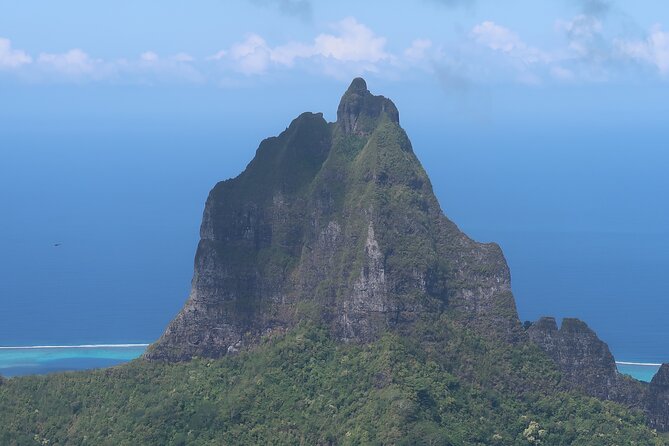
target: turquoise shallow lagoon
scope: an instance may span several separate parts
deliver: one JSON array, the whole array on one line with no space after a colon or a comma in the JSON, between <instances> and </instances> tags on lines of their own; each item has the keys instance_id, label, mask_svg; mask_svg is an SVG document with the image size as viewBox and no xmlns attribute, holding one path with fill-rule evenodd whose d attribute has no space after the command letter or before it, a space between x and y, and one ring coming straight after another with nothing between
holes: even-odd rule
<instances>
[{"instance_id":1,"label":"turquoise shallow lagoon","mask_svg":"<svg viewBox=\"0 0 669 446\"><path fill-rule=\"evenodd\" d=\"M656 374L660 367L659 365L651 364L625 364L617 363L618 372L629 375L638 380L643 381L650 382L654 375Z\"/></svg>"},{"instance_id":2,"label":"turquoise shallow lagoon","mask_svg":"<svg viewBox=\"0 0 669 446\"><path fill-rule=\"evenodd\" d=\"M140 344L124 344L120 345L68 346L4 347L0 348L0 374L7 377L24 375L49 373L67 371L91 369L112 366L127 362L140 356L145 350L148 345Z\"/></svg>"},{"instance_id":3,"label":"turquoise shallow lagoon","mask_svg":"<svg viewBox=\"0 0 669 446\"><path fill-rule=\"evenodd\" d=\"M0 347L0 374L7 377L91 369L114 366L137 358L143 354L148 344L119 344L117 345L60 346ZM629 375L639 380L649 382L658 370L660 366L652 364L622 364L617 364L619 372Z\"/></svg>"}]
</instances>

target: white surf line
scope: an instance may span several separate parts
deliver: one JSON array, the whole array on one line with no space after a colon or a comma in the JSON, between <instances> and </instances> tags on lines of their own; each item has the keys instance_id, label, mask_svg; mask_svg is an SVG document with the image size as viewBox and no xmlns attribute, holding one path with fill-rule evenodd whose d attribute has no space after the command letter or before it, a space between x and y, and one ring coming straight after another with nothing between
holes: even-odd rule
<instances>
[{"instance_id":1,"label":"white surf line","mask_svg":"<svg viewBox=\"0 0 669 446\"><path fill-rule=\"evenodd\" d=\"M616 361L616 364L621 365L641 366L654 367L659 367L663 365L660 363L646 363L634 362Z\"/></svg>"},{"instance_id":2,"label":"white surf line","mask_svg":"<svg viewBox=\"0 0 669 446\"><path fill-rule=\"evenodd\" d=\"M0 346L0 350L18 350L41 349L79 349L102 348L126 348L143 347L147 347L151 344L88 344L86 345L55 345L33 346Z\"/></svg>"}]
</instances>

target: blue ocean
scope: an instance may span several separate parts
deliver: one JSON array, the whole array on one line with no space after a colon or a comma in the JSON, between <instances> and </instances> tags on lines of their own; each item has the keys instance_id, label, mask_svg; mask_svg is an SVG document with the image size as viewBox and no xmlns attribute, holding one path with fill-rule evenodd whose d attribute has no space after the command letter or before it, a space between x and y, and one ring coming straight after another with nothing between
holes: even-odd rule
<instances>
[{"instance_id":1,"label":"blue ocean","mask_svg":"<svg viewBox=\"0 0 669 446\"><path fill-rule=\"evenodd\" d=\"M302 110L326 111L326 118L333 120L341 84L297 87L280 90L267 87L257 92L208 88L151 88L72 86L7 89L0 105L0 272L0 346L60 346L126 344L150 344L183 305L189 290L202 210L209 190L218 181L237 175L251 159L261 139L281 132ZM669 127L647 119L649 109L664 117L668 93L640 90L646 119L635 119L636 103L629 97L616 98L616 91L500 91L490 107L474 112L426 89L410 93L391 84L372 87L393 98L402 112L402 122L431 179L445 213L475 240L499 242L511 267L514 292L522 320L534 320L545 315L582 318L608 343L618 361L653 364L669 361L667 314L669 310L669 203L663 196L669 188L669 155L661 142L669 140ZM114 365L141 355L143 347L0 350L0 375L14 375ZM549 106L569 95L587 95L589 121L571 118L569 110ZM656 370L655 366L620 366L621 371L647 380ZM621 101L618 109L602 106L602 97Z\"/></svg>"}]
</instances>

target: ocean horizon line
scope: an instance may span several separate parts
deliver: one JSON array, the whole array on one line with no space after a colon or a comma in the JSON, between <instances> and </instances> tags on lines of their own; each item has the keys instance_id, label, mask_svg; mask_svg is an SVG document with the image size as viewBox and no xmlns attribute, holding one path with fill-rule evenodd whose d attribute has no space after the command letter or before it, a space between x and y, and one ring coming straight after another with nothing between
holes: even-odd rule
<instances>
[{"instance_id":1,"label":"ocean horizon line","mask_svg":"<svg viewBox=\"0 0 669 446\"><path fill-rule=\"evenodd\" d=\"M70 348L74 349L101 348L126 348L147 347L151 344L145 343L127 343L125 344L93 344L71 345L45 345L23 346L0 346L0 350L19 350L42 349L66 349Z\"/></svg>"}]
</instances>

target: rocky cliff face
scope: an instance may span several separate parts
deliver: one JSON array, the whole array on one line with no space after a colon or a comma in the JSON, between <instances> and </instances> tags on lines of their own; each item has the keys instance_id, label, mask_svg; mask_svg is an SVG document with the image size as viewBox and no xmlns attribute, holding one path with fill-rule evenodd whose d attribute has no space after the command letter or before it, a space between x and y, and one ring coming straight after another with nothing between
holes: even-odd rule
<instances>
[{"instance_id":1,"label":"rocky cliff face","mask_svg":"<svg viewBox=\"0 0 669 446\"><path fill-rule=\"evenodd\" d=\"M355 79L340 101L336 123L327 123L320 114L306 113L295 119L284 133L262 142L252 162L239 177L221 182L212 189L205 206L190 295L184 307L159 340L145 354L151 360L182 361L196 356L219 357L255 344L261 337L285 331L304 318L317 318L329 326L334 337L346 342L366 342L374 339L385 330L409 330L416 321L447 311L455 320L489 337L514 342L524 338L510 288L510 273L498 245L477 243L468 238L444 215L432 191L431 184L399 123L399 111L389 99L370 94L363 79Z\"/></svg>"},{"instance_id":2,"label":"rocky cliff face","mask_svg":"<svg viewBox=\"0 0 669 446\"><path fill-rule=\"evenodd\" d=\"M614 358L606 344L583 322L577 319L565 318L559 330L554 317L543 317L527 329L528 337L550 356L563 374L563 383L567 389L574 390L601 399L614 401L646 412L649 424L660 431L669 431L669 364L664 364L650 383L640 382L618 372Z\"/></svg>"},{"instance_id":3,"label":"rocky cliff face","mask_svg":"<svg viewBox=\"0 0 669 446\"><path fill-rule=\"evenodd\" d=\"M618 373L614 358L609 349L608 345L599 339L595 333L583 322L577 319L569 318L564 319L559 330L554 317L544 317L534 324L527 330L530 340L542 348L554 361L562 372L564 381L567 387L601 399L610 400L641 408L643 403L644 384L639 382Z\"/></svg>"},{"instance_id":4,"label":"rocky cliff face","mask_svg":"<svg viewBox=\"0 0 669 446\"><path fill-rule=\"evenodd\" d=\"M652 380L649 386L646 399L646 409L651 427L663 432L669 432L669 364L663 364Z\"/></svg>"}]
</instances>

